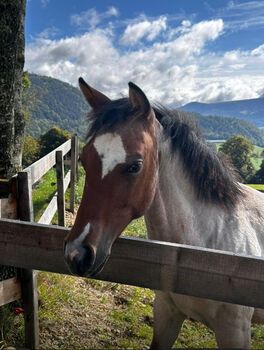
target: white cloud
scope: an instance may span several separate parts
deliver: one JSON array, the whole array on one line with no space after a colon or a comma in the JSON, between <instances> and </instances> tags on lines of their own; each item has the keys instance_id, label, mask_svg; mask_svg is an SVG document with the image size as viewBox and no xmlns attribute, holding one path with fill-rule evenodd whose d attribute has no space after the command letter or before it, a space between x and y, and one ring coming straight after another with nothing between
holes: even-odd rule
<instances>
[{"instance_id":1,"label":"white cloud","mask_svg":"<svg viewBox=\"0 0 264 350\"><path fill-rule=\"evenodd\" d=\"M177 39L166 44L169 50L172 57L175 56L182 61L184 61L189 58L192 59L192 55L199 54L204 47L207 41L215 40L219 36L220 36L223 30L223 22L220 18L220 20L207 21L203 21L194 25L190 27L188 31L179 37Z\"/></svg>"},{"instance_id":2,"label":"white cloud","mask_svg":"<svg viewBox=\"0 0 264 350\"><path fill-rule=\"evenodd\" d=\"M231 1L228 3L227 9L231 10L248 11L263 9L264 7L263 1L261 0L257 0L259 1L247 1L243 2Z\"/></svg>"},{"instance_id":3,"label":"white cloud","mask_svg":"<svg viewBox=\"0 0 264 350\"><path fill-rule=\"evenodd\" d=\"M254 56L262 56L264 59L264 44L262 45L261 45L253 50L252 50L251 54Z\"/></svg>"},{"instance_id":4,"label":"white cloud","mask_svg":"<svg viewBox=\"0 0 264 350\"><path fill-rule=\"evenodd\" d=\"M112 31L94 28L81 35L58 40L47 39L47 37L38 38L26 48L26 62L25 69L39 74L51 76L76 85L79 76L83 76L89 84L100 90L111 98L118 98L123 94L127 95L127 81L132 81L140 86L146 93L149 98L170 105L178 106L193 101L213 102L214 101L253 98L263 94L264 76L264 44L251 51L234 50L224 53L208 52L207 47L208 42L216 40L223 33L224 25L222 20L214 20L200 22L195 24L183 23L179 27L185 26L186 31L179 31L172 37L151 43L147 46L124 51L116 43L117 39ZM153 32L146 30L141 30L147 38ZM152 26L154 22L160 23L159 18L151 21L145 20ZM171 28L166 29L163 34L169 34Z\"/></svg>"},{"instance_id":5,"label":"white cloud","mask_svg":"<svg viewBox=\"0 0 264 350\"><path fill-rule=\"evenodd\" d=\"M85 27L90 28L95 28L101 21L105 19L113 16L116 17L118 16L118 11L115 7L111 6L106 12L99 13L93 8L86 11L82 12L79 14L75 14L71 16L71 23L77 26Z\"/></svg>"},{"instance_id":6,"label":"white cloud","mask_svg":"<svg viewBox=\"0 0 264 350\"><path fill-rule=\"evenodd\" d=\"M40 38L46 39L54 37L60 33L60 31L57 27L53 26L51 27L49 27L45 29L41 32L38 35L39 39Z\"/></svg>"},{"instance_id":7,"label":"white cloud","mask_svg":"<svg viewBox=\"0 0 264 350\"><path fill-rule=\"evenodd\" d=\"M227 27L234 30L246 28L255 28L264 26L264 0L258 0L256 1L230 1L226 7L221 9L218 14L220 16L224 19Z\"/></svg>"},{"instance_id":8,"label":"white cloud","mask_svg":"<svg viewBox=\"0 0 264 350\"><path fill-rule=\"evenodd\" d=\"M42 7L45 7L49 4L50 0L41 0Z\"/></svg>"},{"instance_id":9,"label":"white cloud","mask_svg":"<svg viewBox=\"0 0 264 350\"><path fill-rule=\"evenodd\" d=\"M117 9L115 7L111 6L107 11L105 15L106 15L106 19L108 17L114 16L117 17L119 13Z\"/></svg>"},{"instance_id":10,"label":"white cloud","mask_svg":"<svg viewBox=\"0 0 264 350\"><path fill-rule=\"evenodd\" d=\"M165 16L161 16L160 18L151 22L146 19L146 20L131 25L129 24L125 30L125 31L121 39L120 38L120 43L124 45L132 45L138 42L141 38L146 37L147 40L150 41L154 40L159 34L161 31L166 30L166 22L167 18Z\"/></svg>"}]
</instances>

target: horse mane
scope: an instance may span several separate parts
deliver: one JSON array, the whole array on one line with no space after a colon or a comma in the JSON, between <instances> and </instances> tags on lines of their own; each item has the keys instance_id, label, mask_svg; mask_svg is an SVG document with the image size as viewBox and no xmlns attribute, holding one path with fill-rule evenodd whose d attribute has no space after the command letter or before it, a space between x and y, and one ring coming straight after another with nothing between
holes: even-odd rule
<instances>
[{"instance_id":1,"label":"horse mane","mask_svg":"<svg viewBox=\"0 0 264 350\"><path fill-rule=\"evenodd\" d=\"M219 204L226 208L234 207L238 200L242 196L242 192L238 183L239 178L238 174L225 156L214 151L208 146L196 121L188 116L184 111L168 109L161 105L158 105L153 108L157 119L163 127L165 137L171 140L171 153L175 154L178 149L182 156L184 169L190 178L197 192L198 198L205 201L209 201L213 203Z\"/></svg>"},{"instance_id":2,"label":"horse mane","mask_svg":"<svg viewBox=\"0 0 264 350\"><path fill-rule=\"evenodd\" d=\"M196 190L199 199L221 205L226 208L234 207L242 193L238 183L238 176L234 169L228 161L217 153L209 148L196 122L183 111L173 110L168 109L161 105L155 105L153 108L157 119L163 127L165 138L170 140L171 146L171 154L174 155L178 151L182 154L184 170L188 175ZM124 123L131 122L137 115L137 111L132 107L127 98L106 102L99 111L92 111L88 114L89 124L87 139L100 132L105 132L114 131L116 127Z\"/></svg>"}]
</instances>

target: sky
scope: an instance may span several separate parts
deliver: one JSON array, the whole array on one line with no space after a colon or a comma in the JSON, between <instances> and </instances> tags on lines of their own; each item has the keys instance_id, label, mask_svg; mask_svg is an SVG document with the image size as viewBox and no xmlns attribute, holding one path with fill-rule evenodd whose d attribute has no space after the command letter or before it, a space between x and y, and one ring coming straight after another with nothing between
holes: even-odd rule
<instances>
[{"instance_id":1,"label":"sky","mask_svg":"<svg viewBox=\"0 0 264 350\"><path fill-rule=\"evenodd\" d=\"M32 73L53 77L77 86L81 75L89 84L113 99L128 95L128 82L132 81L144 91L150 100L170 106L178 107L193 101L210 103L215 102L264 97L264 1L224 0L132 0L27 0L25 31L26 40L25 61L25 69Z\"/></svg>"}]
</instances>

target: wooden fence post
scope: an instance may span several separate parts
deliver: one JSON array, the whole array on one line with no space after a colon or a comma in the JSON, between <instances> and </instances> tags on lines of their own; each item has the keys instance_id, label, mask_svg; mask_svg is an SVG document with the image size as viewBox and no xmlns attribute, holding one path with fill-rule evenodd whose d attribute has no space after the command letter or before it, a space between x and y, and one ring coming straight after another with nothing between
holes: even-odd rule
<instances>
[{"instance_id":1,"label":"wooden fence post","mask_svg":"<svg viewBox=\"0 0 264 350\"><path fill-rule=\"evenodd\" d=\"M22 288L22 295L24 312L25 332L25 344L26 348L35 349L39 349L39 331L38 308L37 280L37 271L28 269L22 269L22 276L21 280ZM33 221L33 214L32 191L31 177L30 172L18 172L18 211L20 220L25 221Z\"/></svg>"},{"instance_id":2,"label":"wooden fence post","mask_svg":"<svg viewBox=\"0 0 264 350\"><path fill-rule=\"evenodd\" d=\"M65 226L65 205L64 184L64 168L63 153L60 149L59 151L56 151L56 167L57 187L57 200L58 220L58 225L63 226Z\"/></svg>"},{"instance_id":3,"label":"wooden fence post","mask_svg":"<svg viewBox=\"0 0 264 350\"><path fill-rule=\"evenodd\" d=\"M76 150L76 180L78 184L79 182L79 171L78 167L79 151L79 147L78 136L79 135L75 134L76 142L75 140Z\"/></svg>"},{"instance_id":4,"label":"wooden fence post","mask_svg":"<svg viewBox=\"0 0 264 350\"><path fill-rule=\"evenodd\" d=\"M73 214L74 213L75 195L75 190L76 172L76 158L77 160L76 153L76 135L73 135L71 141L71 174L70 193L70 210Z\"/></svg>"}]
</instances>

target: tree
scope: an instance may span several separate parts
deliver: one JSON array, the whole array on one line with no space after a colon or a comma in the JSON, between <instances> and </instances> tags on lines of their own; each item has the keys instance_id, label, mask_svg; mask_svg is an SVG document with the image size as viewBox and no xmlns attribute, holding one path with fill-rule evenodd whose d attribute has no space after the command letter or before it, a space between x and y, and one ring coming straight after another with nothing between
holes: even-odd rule
<instances>
[{"instance_id":1,"label":"tree","mask_svg":"<svg viewBox=\"0 0 264 350\"><path fill-rule=\"evenodd\" d=\"M261 164L260 169L251 177L249 181L251 182L249 183L258 184L264 184L264 159Z\"/></svg>"},{"instance_id":2,"label":"tree","mask_svg":"<svg viewBox=\"0 0 264 350\"><path fill-rule=\"evenodd\" d=\"M36 101L36 90L31 88L31 82L28 76L28 72L24 70L22 78L22 108L24 116L26 122L30 122L32 112L34 109Z\"/></svg>"},{"instance_id":3,"label":"tree","mask_svg":"<svg viewBox=\"0 0 264 350\"><path fill-rule=\"evenodd\" d=\"M24 33L24 25L26 0L0 0L0 178L9 179L21 169L23 142L24 138L25 120L22 110L22 77L24 62L24 48L25 44ZM14 267L0 267L0 280L16 275ZM0 326L3 330L3 323L7 323L6 318L2 317ZM9 199L1 199L1 207L4 202L8 203ZM3 315L3 308L7 308L2 306L0 310Z\"/></svg>"},{"instance_id":4,"label":"tree","mask_svg":"<svg viewBox=\"0 0 264 350\"><path fill-rule=\"evenodd\" d=\"M39 140L30 136L31 135L27 135L25 138L24 145L22 161L23 166L28 166L35 162L39 157L40 151L40 149Z\"/></svg>"},{"instance_id":5,"label":"tree","mask_svg":"<svg viewBox=\"0 0 264 350\"><path fill-rule=\"evenodd\" d=\"M254 171L254 167L252 163L250 158L254 148L250 142L246 138L242 136L232 136L224 143L220 146L219 151L224 153L229 156L231 161L234 166L238 171L243 181L247 182L249 178L253 175Z\"/></svg>"},{"instance_id":6,"label":"tree","mask_svg":"<svg viewBox=\"0 0 264 350\"><path fill-rule=\"evenodd\" d=\"M40 157L42 157L56 148L71 138L71 135L66 130L62 130L59 128L55 126L45 133L40 136Z\"/></svg>"},{"instance_id":7,"label":"tree","mask_svg":"<svg viewBox=\"0 0 264 350\"><path fill-rule=\"evenodd\" d=\"M24 62L24 24L26 0L0 0L0 92L0 178L9 178L20 170L21 166L24 135L25 123L25 119L22 110L22 78Z\"/></svg>"}]
</instances>

